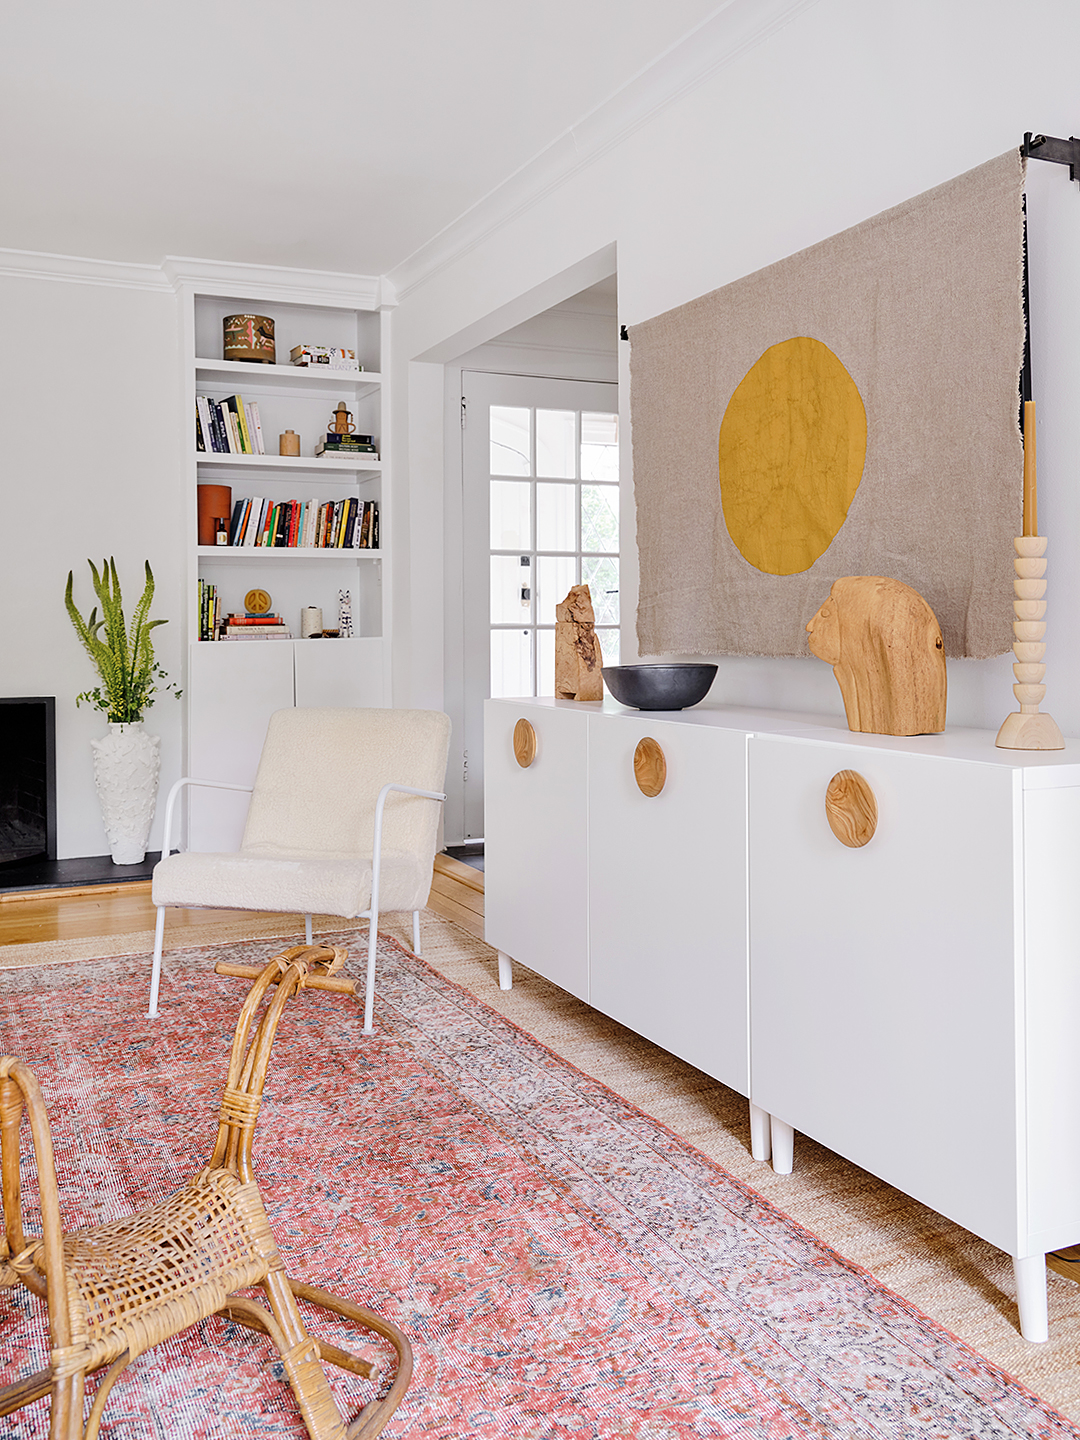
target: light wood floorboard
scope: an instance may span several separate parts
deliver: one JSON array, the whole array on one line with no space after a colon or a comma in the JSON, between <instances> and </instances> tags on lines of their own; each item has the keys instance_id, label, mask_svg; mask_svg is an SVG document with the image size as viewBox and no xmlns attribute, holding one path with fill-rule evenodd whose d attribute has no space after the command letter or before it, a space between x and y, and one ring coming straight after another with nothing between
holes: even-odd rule
<instances>
[{"instance_id":1,"label":"light wood floorboard","mask_svg":"<svg viewBox=\"0 0 1080 1440\"><path fill-rule=\"evenodd\" d=\"M116 885L0 895L0 946L123 934L154 929L156 915L149 881L134 881ZM483 938L483 874L449 857L437 856L429 906L478 937ZM193 909L169 909L167 924L171 936L179 927L231 925L241 912Z\"/></svg>"}]
</instances>

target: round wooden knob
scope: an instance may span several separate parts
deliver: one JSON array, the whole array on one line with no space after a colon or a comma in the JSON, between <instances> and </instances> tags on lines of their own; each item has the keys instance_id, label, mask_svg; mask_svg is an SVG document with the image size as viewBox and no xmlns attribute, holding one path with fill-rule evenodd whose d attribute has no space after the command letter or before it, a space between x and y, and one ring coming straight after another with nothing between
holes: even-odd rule
<instances>
[{"instance_id":1,"label":"round wooden knob","mask_svg":"<svg viewBox=\"0 0 1080 1440\"><path fill-rule=\"evenodd\" d=\"M513 744L514 754L518 764L523 768L528 768L534 761L537 751L537 739L535 730L531 723L522 717L516 723L513 735Z\"/></svg>"},{"instance_id":2,"label":"round wooden knob","mask_svg":"<svg viewBox=\"0 0 1080 1440\"><path fill-rule=\"evenodd\" d=\"M637 745L634 756L634 775L638 787L644 795L651 798L660 795L666 783L666 763L662 747L652 737L644 737Z\"/></svg>"},{"instance_id":3,"label":"round wooden knob","mask_svg":"<svg viewBox=\"0 0 1080 1440\"><path fill-rule=\"evenodd\" d=\"M826 817L834 834L845 846L856 848L866 845L873 837L877 824L877 806L875 796L868 782L855 770L842 770L833 776L828 785L825 798Z\"/></svg>"}]
</instances>

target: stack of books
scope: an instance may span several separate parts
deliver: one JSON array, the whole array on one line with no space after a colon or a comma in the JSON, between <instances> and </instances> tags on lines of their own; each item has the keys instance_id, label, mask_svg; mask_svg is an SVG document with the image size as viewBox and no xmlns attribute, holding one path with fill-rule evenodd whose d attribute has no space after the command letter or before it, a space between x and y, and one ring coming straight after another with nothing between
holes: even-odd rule
<instances>
[{"instance_id":1,"label":"stack of books","mask_svg":"<svg viewBox=\"0 0 1080 1440\"><path fill-rule=\"evenodd\" d=\"M220 625L221 605L218 587L206 581L199 580L199 591L198 633L200 641L207 641L215 639Z\"/></svg>"},{"instance_id":2,"label":"stack of books","mask_svg":"<svg viewBox=\"0 0 1080 1440\"><path fill-rule=\"evenodd\" d=\"M241 498L235 501L229 531L229 545L234 547L379 549L379 505L377 501L360 501L355 497L321 503L317 498L309 501L292 500L276 503L260 497Z\"/></svg>"},{"instance_id":3,"label":"stack of books","mask_svg":"<svg viewBox=\"0 0 1080 1440\"><path fill-rule=\"evenodd\" d=\"M368 455L378 458L373 436L369 435L352 435L329 432L315 446L315 455L345 455L349 454Z\"/></svg>"},{"instance_id":4,"label":"stack of books","mask_svg":"<svg viewBox=\"0 0 1080 1440\"><path fill-rule=\"evenodd\" d=\"M271 613L259 616L240 616L233 614L228 615L221 632L221 639L232 641L245 641L279 639L292 639L292 632L281 617Z\"/></svg>"},{"instance_id":5,"label":"stack of books","mask_svg":"<svg viewBox=\"0 0 1080 1440\"><path fill-rule=\"evenodd\" d=\"M219 401L207 396L196 396L196 451L228 454L265 454L257 401L246 404L240 395L234 395Z\"/></svg>"}]
</instances>

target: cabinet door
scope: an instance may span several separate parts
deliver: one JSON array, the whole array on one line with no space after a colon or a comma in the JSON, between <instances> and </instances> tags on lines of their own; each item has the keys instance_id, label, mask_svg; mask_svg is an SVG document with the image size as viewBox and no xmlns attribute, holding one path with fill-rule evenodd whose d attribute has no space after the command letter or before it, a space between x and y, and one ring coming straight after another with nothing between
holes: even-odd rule
<instances>
[{"instance_id":1,"label":"cabinet door","mask_svg":"<svg viewBox=\"0 0 1080 1440\"><path fill-rule=\"evenodd\" d=\"M748 1093L745 799L746 733L621 715L593 715L589 720L590 1002L600 1010L744 1094ZM652 798L641 791L635 778L635 750L646 736L659 743L667 770L662 791Z\"/></svg>"},{"instance_id":2,"label":"cabinet door","mask_svg":"<svg viewBox=\"0 0 1080 1440\"><path fill-rule=\"evenodd\" d=\"M383 707L383 669L382 639L369 637L355 637L350 639L305 640L295 643L295 704L302 707Z\"/></svg>"},{"instance_id":3,"label":"cabinet door","mask_svg":"<svg viewBox=\"0 0 1080 1440\"><path fill-rule=\"evenodd\" d=\"M587 923L587 733L585 712L491 701L485 707L485 940L582 1000L589 999ZM536 734L536 754L525 769L515 759L514 730L519 719L526 719Z\"/></svg>"},{"instance_id":4,"label":"cabinet door","mask_svg":"<svg viewBox=\"0 0 1080 1440\"><path fill-rule=\"evenodd\" d=\"M189 775L249 785L253 782L271 713L294 704L293 643L282 641L195 643L190 650L189 685ZM239 848L247 812L248 795L193 787L189 792L188 848L199 851L230 852Z\"/></svg>"},{"instance_id":5,"label":"cabinet door","mask_svg":"<svg viewBox=\"0 0 1080 1440\"><path fill-rule=\"evenodd\" d=\"M1017 1254L1017 935L1019 862L1015 857L1019 792L1012 769L890 750L753 736L750 750L751 1098L761 1107L1012 1254ZM878 821L872 840L852 849L835 838L826 817L825 796L830 779L844 768L859 772L875 793Z\"/></svg>"}]
</instances>

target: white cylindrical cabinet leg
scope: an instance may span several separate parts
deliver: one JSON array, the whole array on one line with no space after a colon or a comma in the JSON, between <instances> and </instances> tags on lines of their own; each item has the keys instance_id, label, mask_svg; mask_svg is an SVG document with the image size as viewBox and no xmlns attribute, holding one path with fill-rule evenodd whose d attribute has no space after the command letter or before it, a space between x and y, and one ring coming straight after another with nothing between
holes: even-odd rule
<instances>
[{"instance_id":1,"label":"white cylindrical cabinet leg","mask_svg":"<svg viewBox=\"0 0 1080 1440\"><path fill-rule=\"evenodd\" d=\"M770 1114L750 1100L749 1109L752 1158L756 1161L768 1162L771 1152Z\"/></svg>"},{"instance_id":2,"label":"white cylindrical cabinet leg","mask_svg":"<svg viewBox=\"0 0 1080 1440\"><path fill-rule=\"evenodd\" d=\"M1045 1255L1039 1254L1028 1257L1013 1257L1021 1333L1026 1340L1036 1343L1046 1342L1048 1338L1048 1322L1046 1264Z\"/></svg>"},{"instance_id":3,"label":"white cylindrical cabinet leg","mask_svg":"<svg viewBox=\"0 0 1080 1440\"><path fill-rule=\"evenodd\" d=\"M780 1174L791 1174L793 1167L794 1128L773 1115L770 1123L771 1137L772 1161L774 1172Z\"/></svg>"},{"instance_id":4,"label":"white cylindrical cabinet leg","mask_svg":"<svg viewBox=\"0 0 1080 1440\"><path fill-rule=\"evenodd\" d=\"M512 989L513 974L511 957L501 950L498 952L498 976L500 989L505 990Z\"/></svg>"}]
</instances>

